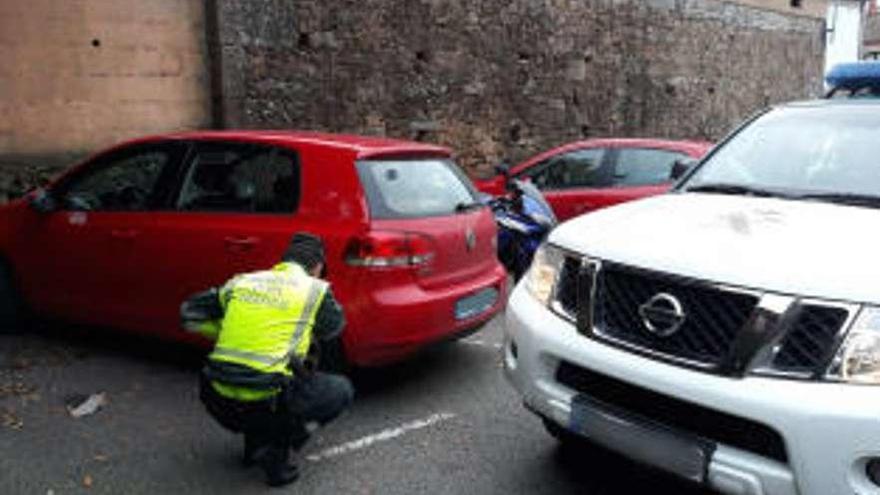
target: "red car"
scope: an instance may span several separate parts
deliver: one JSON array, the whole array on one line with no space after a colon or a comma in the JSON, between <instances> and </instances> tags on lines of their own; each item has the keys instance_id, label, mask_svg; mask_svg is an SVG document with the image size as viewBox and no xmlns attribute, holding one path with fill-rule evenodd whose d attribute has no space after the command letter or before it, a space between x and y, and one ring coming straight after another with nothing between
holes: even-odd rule
<instances>
[{"instance_id":1,"label":"red car","mask_svg":"<svg viewBox=\"0 0 880 495\"><path fill-rule=\"evenodd\" d=\"M191 293L221 283L236 273L268 268L276 263L294 231L314 232L325 240L329 278L349 320L343 341L346 359L355 365L377 365L400 359L429 344L460 336L483 325L501 309L506 293L506 273L495 257L496 228L490 209L477 205L477 192L452 160L450 150L430 145L383 139L298 132L230 131L165 135L128 142L90 158L42 190L0 208L0 252L6 265L0 271L0 315L10 316L16 297L35 315L183 340L199 340L179 329L179 303Z\"/></svg>"},{"instance_id":2,"label":"red car","mask_svg":"<svg viewBox=\"0 0 880 495\"><path fill-rule=\"evenodd\" d=\"M670 175L675 162L684 159L699 159L712 147L712 143L689 141L676 141L652 139L592 139L563 145L533 157L511 168L511 175L516 178L530 180L540 189L558 217L562 221L590 211L667 191L671 184ZM475 181L478 189L488 194L497 195L504 193L504 178L499 176L485 181Z\"/></svg>"}]
</instances>

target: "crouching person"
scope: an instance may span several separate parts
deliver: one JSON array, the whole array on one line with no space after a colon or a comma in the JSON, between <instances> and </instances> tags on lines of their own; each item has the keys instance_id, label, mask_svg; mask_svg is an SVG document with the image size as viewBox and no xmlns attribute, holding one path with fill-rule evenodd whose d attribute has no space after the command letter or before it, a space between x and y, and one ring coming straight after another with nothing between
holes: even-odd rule
<instances>
[{"instance_id":1,"label":"crouching person","mask_svg":"<svg viewBox=\"0 0 880 495\"><path fill-rule=\"evenodd\" d=\"M200 397L210 415L227 429L244 435L244 465L261 465L271 486L283 486L294 482L299 476L298 466L290 455L290 450L299 451L315 427L333 421L353 400L353 387L345 377L314 371L304 365L312 345L317 341L339 338L344 324L342 309L334 298L327 282L320 278L325 264L323 244L319 238L305 233L296 233L280 263L268 270L235 276L219 289L211 289L192 296L180 308L185 329L201 333L217 341L201 376Z\"/></svg>"}]
</instances>

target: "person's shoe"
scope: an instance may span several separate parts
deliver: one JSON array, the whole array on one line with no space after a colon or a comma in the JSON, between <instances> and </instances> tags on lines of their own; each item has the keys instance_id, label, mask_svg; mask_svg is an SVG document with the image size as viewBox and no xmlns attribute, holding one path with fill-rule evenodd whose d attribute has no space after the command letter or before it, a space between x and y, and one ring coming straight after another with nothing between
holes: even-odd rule
<instances>
[{"instance_id":1,"label":"person's shoe","mask_svg":"<svg viewBox=\"0 0 880 495\"><path fill-rule=\"evenodd\" d=\"M298 466L294 463L289 462L287 449L280 450L275 448L258 449L253 459L259 463L266 474L267 480L267 484L272 487L279 487L288 485L294 482L298 479L300 474Z\"/></svg>"},{"instance_id":2,"label":"person's shoe","mask_svg":"<svg viewBox=\"0 0 880 495\"><path fill-rule=\"evenodd\" d=\"M294 482L299 478L300 474L298 466L294 464L286 464L274 467L270 470L266 470L267 478L267 484L272 487L279 487L286 486Z\"/></svg>"}]
</instances>

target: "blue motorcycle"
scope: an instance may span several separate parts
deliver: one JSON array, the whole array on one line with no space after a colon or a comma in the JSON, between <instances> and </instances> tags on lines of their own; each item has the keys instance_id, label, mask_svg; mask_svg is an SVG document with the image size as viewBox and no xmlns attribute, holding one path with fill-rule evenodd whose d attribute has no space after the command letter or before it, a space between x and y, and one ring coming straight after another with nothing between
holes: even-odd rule
<instances>
[{"instance_id":1,"label":"blue motorcycle","mask_svg":"<svg viewBox=\"0 0 880 495\"><path fill-rule=\"evenodd\" d=\"M530 182L512 179L507 168L502 165L496 170L505 177L507 194L496 197L483 194L481 200L492 209L498 228L497 251L499 259L516 281L521 278L529 267L536 251L552 229L557 225L558 221L552 209L536 186Z\"/></svg>"}]
</instances>

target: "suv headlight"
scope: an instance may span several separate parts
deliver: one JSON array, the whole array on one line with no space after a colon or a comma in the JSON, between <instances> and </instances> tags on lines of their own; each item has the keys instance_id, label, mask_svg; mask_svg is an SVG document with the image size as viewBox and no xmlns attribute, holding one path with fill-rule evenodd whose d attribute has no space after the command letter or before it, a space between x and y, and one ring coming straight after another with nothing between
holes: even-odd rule
<instances>
[{"instance_id":1,"label":"suv headlight","mask_svg":"<svg viewBox=\"0 0 880 495\"><path fill-rule=\"evenodd\" d=\"M880 385L880 308L866 306L861 311L852 326L846 338L838 351L828 377L851 383Z\"/></svg>"},{"instance_id":2,"label":"suv headlight","mask_svg":"<svg viewBox=\"0 0 880 495\"><path fill-rule=\"evenodd\" d=\"M528 292L545 306L550 304L556 282L564 259L564 255L560 249L545 243L536 252L533 258L532 264L526 276L526 285Z\"/></svg>"}]
</instances>

